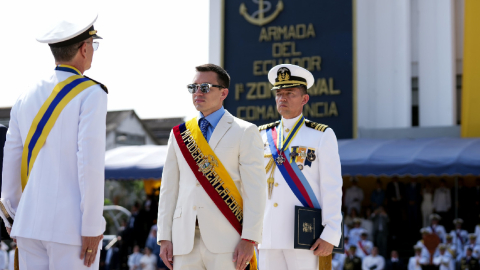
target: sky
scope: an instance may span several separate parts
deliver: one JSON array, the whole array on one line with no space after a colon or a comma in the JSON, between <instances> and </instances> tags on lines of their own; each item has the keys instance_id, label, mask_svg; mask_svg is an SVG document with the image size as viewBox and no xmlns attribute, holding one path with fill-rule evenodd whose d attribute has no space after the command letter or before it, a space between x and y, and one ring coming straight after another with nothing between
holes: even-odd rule
<instances>
[{"instance_id":1,"label":"sky","mask_svg":"<svg viewBox=\"0 0 480 270\"><path fill-rule=\"evenodd\" d=\"M107 86L109 90L108 101L108 111L117 110L134 109L140 118L189 117L195 116L196 112L186 87L192 80L195 73L195 66L208 63L209 21L209 0L184 0L180 1L150 0L125 1L121 0L71 1L46 0L38 1L13 1L1 0L0 5L0 22L3 32L0 42L0 107L9 107L13 105L21 93L43 78L50 76L55 66L54 60L48 45L37 42L36 38L49 23L64 14L86 8L99 14L94 26L101 38L99 48L94 54L92 66L85 74Z\"/></svg>"}]
</instances>

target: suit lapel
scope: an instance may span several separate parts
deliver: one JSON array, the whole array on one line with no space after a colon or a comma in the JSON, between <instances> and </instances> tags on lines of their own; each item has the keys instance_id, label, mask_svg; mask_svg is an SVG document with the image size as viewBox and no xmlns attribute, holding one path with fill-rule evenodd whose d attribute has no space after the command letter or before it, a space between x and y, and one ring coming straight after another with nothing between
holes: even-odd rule
<instances>
[{"instance_id":1,"label":"suit lapel","mask_svg":"<svg viewBox=\"0 0 480 270\"><path fill-rule=\"evenodd\" d=\"M225 134L230 128L234 120L232 115L227 111L226 110L224 114L218 123L209 141L209 144L213 151L215 149L219 142Z\"/></svg>"}]
</instances>

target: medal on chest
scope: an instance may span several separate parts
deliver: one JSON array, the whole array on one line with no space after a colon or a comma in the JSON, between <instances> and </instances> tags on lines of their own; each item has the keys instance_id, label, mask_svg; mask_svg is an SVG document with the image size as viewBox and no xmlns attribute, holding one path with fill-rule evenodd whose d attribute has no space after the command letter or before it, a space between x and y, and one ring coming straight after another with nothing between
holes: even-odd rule
<instances>
[{"instance_id":1,"label":"medal on chest","mask_svg":"<svg viewBox=\"0 0 480 270\"><path fill-rule=\"evenodd\" d=\"M273 188L275 185L274 174L276 166L283 166L285 162L289 162L288 158L289 159L294 159L292 155L286 158L284 152L289 146L291 142L298 132L303 125L305 121L304 117L302 115L297 121L294 126L291 130L287 128L286 132L290 134L284 139L283 125L283 121L278 129L279 134L273 138L273 143L278 154L274 159L273 155L264 156L270 158L268 163L265 169L268 176L267 180L268 188L268 199L272 199L271 198L273 192ZM264 149L269 145L268 142L265 142ZM293 154L297 154L295 151ZM277 135L275 131L275 135Z\"/></svg>"},{"instance_id":2,"label":"medal on chest","mask_svg":"<svg viewBox=\"0 0 480 270\"><path fill-rule=\"evenodd\" d=\"M283 165L284 161L285 163L285 157L284 159L283 155L279 155L276 159L276 163L279 165Z\"/></svg>"}]
</instances>

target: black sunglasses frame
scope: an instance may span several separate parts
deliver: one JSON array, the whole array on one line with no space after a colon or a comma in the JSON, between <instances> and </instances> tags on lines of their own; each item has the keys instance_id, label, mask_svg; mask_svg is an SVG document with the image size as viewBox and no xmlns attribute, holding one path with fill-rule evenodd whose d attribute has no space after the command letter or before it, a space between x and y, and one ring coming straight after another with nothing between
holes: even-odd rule
<instances>
[{"instance_id":1,"label":"black sunglasses frame","mask_svg":"<svg viewBox=\"0 0 480 270\"><path fill-rule=\"evenodd\" d=\"M202 93L207 93L209 92L211 87L216 87L221 89L226 87L224 87L220 85L215 85L207 83L203 83L201 84L188 84L187 87L188 91L192 94L196 93L198 90L199 88Z\"/></svg>"}]
</instances>

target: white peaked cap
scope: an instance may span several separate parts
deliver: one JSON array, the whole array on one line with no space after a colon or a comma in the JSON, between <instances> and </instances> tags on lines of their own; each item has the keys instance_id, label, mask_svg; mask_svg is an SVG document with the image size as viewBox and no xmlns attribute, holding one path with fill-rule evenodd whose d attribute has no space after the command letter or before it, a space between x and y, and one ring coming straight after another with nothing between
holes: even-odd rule
<instances>
[{"instance_id":1,"label":"white peaked cap","mask_svg":"<svg viewBox=\"0 0 480 270\"><path fill-rule=\"evenodd\" d=\"M102 38L96 35L97 31L93 29L93 25L97 19L98 14L92 13L78 13L76 14L72 14L56 21L45 29L36 39L38 41L42 43L47 43L51 46L67 46L84 40L90 37L97 38Z\"/></svg>"},{"instance_id":2,"label":"white peaked cap","mask_svg":"<svg viewBox=\"0 0 480 270\"><path fill-rule=\"evenodd\" d=\"M307 89L311 87L314 83L314 78L311 72L304 68L296 65L288 64L282 64L274 67L269 71L268 75L268 79L270 83L274 86L271 90L276 90L278 89L295 87L301 85L305 85Z\"/></svg>"}]
</instances>

